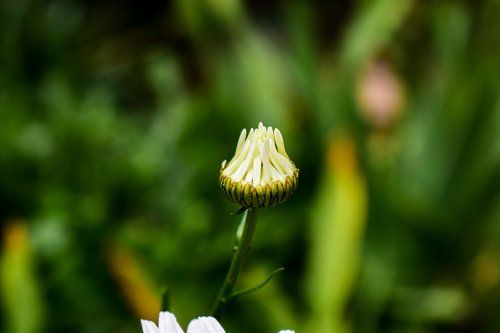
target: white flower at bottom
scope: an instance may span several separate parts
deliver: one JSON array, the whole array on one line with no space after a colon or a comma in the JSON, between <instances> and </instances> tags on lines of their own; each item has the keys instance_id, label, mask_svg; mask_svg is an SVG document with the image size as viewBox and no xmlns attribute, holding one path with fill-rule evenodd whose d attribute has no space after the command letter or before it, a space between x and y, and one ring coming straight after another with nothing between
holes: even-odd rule
<instances>
[{"instance_id":1,"label":"white flower at bottom","mask_svg":"<svg viewBox=\"0 0 500 333\"><path fill-rule=\"evenodd\" d=\"M184 333L184 332L178 323L175 316L169 312L160 312L159 317L159 325L157 326L151 321L145 320L141 320L142 330L143 328L143 333ZM191 321L188 326L187 333L226 333L222 327L215 318L211 317L200 317Z\"/></svg>"},{"instance_id":2,"label":"white flower at bottom","mask_svg":"<svg viewBox=\"0 0 500 333\"><path fill-rule=\"evenodd\" d=\"M143 333L184 333L173 314L169 312L160 312L159 317L159 325L157 326L154 322L146 320L141 320L141 322ZM225 333L224 329L216 319L212 317L200 317L193 320L188 324L187 333ZM278 333L294 333L294 331L284 330Z\"/></svg>"}]
</instances>

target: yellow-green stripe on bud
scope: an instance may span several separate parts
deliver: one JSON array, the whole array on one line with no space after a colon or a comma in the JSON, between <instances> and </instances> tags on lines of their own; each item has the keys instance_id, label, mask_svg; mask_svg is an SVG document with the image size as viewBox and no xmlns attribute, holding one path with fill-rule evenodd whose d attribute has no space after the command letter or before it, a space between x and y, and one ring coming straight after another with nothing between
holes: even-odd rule
<instances>
[{"instance_id":1,"label":"yellow-green stripe on bud","mask_svg":"<svg viewBox=\"0 0 500 333\"><path fill-rule=\"evenodd\" d=\"M248 208L268 207L287 201L297 188L299 171L295 166L286 153L283 138L280 131L271 127L266 127L260 122L258 128L250 130L247 137L246 128L242 130L233 159L228 163L223 160L220 172L220 185L223 191L230 200Z\"/></svg>"}]
</instances>

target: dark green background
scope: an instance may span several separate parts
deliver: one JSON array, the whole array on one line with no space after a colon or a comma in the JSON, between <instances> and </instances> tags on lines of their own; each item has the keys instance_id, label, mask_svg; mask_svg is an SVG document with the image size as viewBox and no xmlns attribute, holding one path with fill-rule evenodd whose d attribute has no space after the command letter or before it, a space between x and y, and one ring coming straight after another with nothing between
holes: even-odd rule
<instances>
[{"instance_id":1,"label":"dark green background","mask_svg":"<svg viewBox=\"0 0 500 333\"><path fill-rule=\"evenodd\" d=\"M172 308L184 328L191 318L207 314L229 263L238 217L228 215L239 208L226 200L216 184L221 161L232 157L240 129L256 127L259 121L282 130L289 154L300 170L299 191L285 204L262 211L254 244L240 284L254 286L278 266L286 268L261 291L241 299L230 307L221 321L228 332L275 332L286 327L305 333L316 320L316 300L308 291L322 268L313 264L318 252L310 251L318 242L312 229L324 223L340 223L336 209L321 209L321 203L344 176L360 180L367 205L356 206L356 200L341 191L342 202L354 202L353 211L359 210L362 239L342 244L329 244L361 253L360 261L335 261L336 268L357 271L346 298L342 298L342 317L351 324L351 332L499 332L500 328L498 279L500 274L500 1L491 0L467 1L408 1L404 0L354 1L97 1L54 1L4 0L0 2L0 222L3 226L0 331L12 333L63 332L140 332L140 296L130 296L113 263L112 251L123 251L155 296L167 284L172 293ZM375 60L387 65L405 94L399 115L381 128L364 116L355 90L365 68ZM344 157L340 147L340 166L329 163L329 152L341 140L354 149ZM27 227L26 241L18 241L11 231ZM342 166L355 160L354 175L342 173ZM330 253L322 251L317 262L328 261Z\"/></svg>"}]
</instances>

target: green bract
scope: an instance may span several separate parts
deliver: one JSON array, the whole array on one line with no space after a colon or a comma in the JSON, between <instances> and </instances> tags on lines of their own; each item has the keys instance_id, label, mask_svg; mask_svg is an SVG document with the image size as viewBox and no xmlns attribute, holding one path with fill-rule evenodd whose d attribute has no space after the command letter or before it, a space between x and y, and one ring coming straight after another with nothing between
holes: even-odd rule
<instances>
[{"instance_id":1,"label":"green bract","mask_svg":"<svg viewBox=\"0 0 500 333\"><path fill-rule=\"evenodd\" d=\"M223 160L220 172L220 184L223 191L231 201L238 203L247 208L269 207L283 202L289 199L297 187L299 172L286 153L283 138L279 129L266 128L260 122L257 129L251 129L247 137L245 128L241 134L237 146L235 155L229 163Z\"/></svg>"}]
</instances>

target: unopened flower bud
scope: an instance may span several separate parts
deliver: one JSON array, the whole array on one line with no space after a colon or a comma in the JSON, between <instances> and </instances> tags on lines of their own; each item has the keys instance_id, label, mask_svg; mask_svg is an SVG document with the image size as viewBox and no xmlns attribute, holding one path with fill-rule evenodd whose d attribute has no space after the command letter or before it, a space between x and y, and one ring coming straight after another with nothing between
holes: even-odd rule
<instances>
[{"instance_id":1,"label":"unopened flower bud","mask_svg":"<svg viewBox=\"0 0 500 333\"><path fill-rule=\"evenodd\" d=\"M251 129L248 135L244 128L241 134L237 146L235 155L229 163L223 160L220 172L220 184L223 191L231 201L238 203L247 208L268 207L281 203L289 199L297 187L299 172L286 153L283 138L280 131L271 127L265 127L260 122L257 129Z\"/></svg>"}]
</instances>

